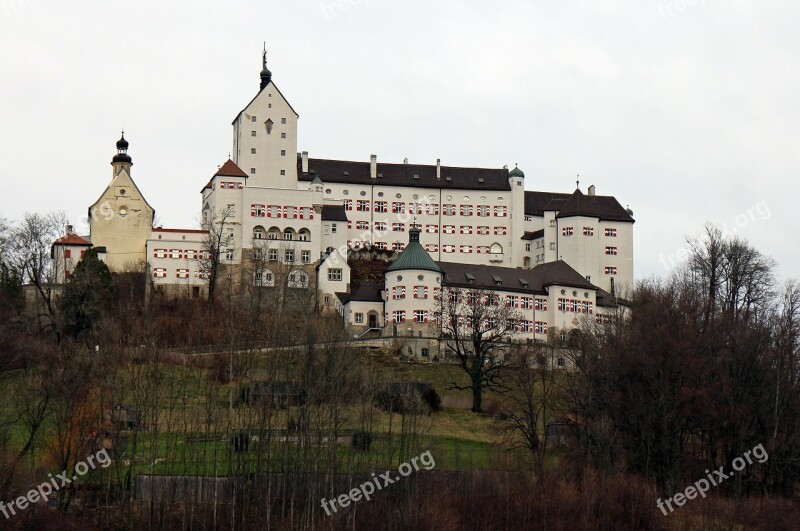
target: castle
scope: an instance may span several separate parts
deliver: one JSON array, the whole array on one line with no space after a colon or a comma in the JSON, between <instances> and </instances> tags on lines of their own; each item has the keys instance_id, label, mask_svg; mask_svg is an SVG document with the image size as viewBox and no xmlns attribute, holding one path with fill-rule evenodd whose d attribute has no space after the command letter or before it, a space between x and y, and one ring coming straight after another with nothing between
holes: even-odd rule
<instances>
[{"instance_id":1,"label":"castle","mask_svg":"<svg viewBox=\"0 0 800 531\"><path fill-rule=\"evenodd\" d=\"M124 133L112 158L112 180L89 209L90 236L83 239L68 238L53 245L59 258L90 245L105 249L104 258L112 271L123 271L145 263L152 289L177 296L204 297L209 284L208 253L218 252L223 281L266 290L314 289L318 294L320 307L338 311L348 326L358 329L382 329L386 334L417 333L430 326L436 293L445 288L478 286L495 292L528 317L519 322L518 336L545 340L549 331L575 327L581 314L602 321L605 308L615 307L617 297L633 286L633 215L612 196L596 195L594 186L566 194L525 190L525 174L518 168L471 168L429 164L379 162L374 154L364 162L313 158L297 149L298 115L272 79L265 52L258 93L233 119L233 154L201 189L202 229L153 228L154 211L131 177L133 163ZM365 250L396 255L382 282L351 289L348 257ZM209 248L209 234L218 235L218 247ZM75 266L65 261L66 275Z\"/></svg>"}]
</instances>

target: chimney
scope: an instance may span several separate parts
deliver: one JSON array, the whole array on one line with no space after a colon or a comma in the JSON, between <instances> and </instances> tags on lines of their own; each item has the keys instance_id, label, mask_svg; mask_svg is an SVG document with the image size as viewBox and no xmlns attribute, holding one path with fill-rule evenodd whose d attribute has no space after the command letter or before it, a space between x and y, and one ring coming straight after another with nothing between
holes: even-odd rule
<instances>
[{"instance_id":1,"label":"chimney","mask_svg":"<svg viewBox=\"0 0 800 531\"><path fill-rule=\"evenodd\" d=\"M441 176L441 171L440 160L441 159L437 158L436 163L436 174L437 180L440 180Z\"/></svg>"},{"instance_id":2,"label":"chimney","mask_svg":"<svg viewBox=\"0 0 800 531\"><path fill-rule=\"evenodd\" d=\"M404 164L407 165L408 163L408 158L404 158Z\"/></svg>"},{"instance_id":3,"label":"chimney","mask_svg":"<svg viewBox=\"0 0 800 531\"><path fill-rule=\"evenodd\" d=\"M69 224L67 224L66 227L66 234L68 235L74 232L73 227L73 225Z\"/></svg>"},{"instance_id":4,"label":"chimney","mask_svg":"<svg viewBox=\"0 0 800 531\"><path fill-rule=\"evenodd\" d=\"M302 173L308 173L309 169L308 158L308 151L303 151L301 155L301 167Z\"/></svg>"},{"instance_id":5,"label":"chimney","mask_svg":"<svg viewBox=\"0 0 800 531\"><path fill-rule=\"evenodd\" d=\"M588 189L588 195L590 196L594 196L595 194L595 187L594 185L590 185Z\"/></svg>"},{"instance_id":6,"label":"chimney","mask_svg":"<svg viewBox=\"0 0 800 531\"><path fill-rule=\"evenodd\" d=\"M370 155L370 176L373 180L377 178L377 157L375 154L371 154L373 155Z\"/></svg>"}]
</instances>

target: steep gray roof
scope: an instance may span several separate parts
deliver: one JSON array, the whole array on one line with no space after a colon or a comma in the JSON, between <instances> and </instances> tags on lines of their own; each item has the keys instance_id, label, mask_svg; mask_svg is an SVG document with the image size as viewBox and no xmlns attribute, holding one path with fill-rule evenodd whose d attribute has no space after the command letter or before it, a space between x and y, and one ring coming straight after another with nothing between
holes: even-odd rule
<instances>
[{"instance_id":1,"label":"steep gray roof","mask_svg":"<svg viewBox=\"0 0 800 531\"><path fill-rule=\"evenodd\" d=\"M596 290L598 289L564 261L559 260L539 265L532 269L524 269L485 265L478 265L444 262L437 263L444 273L443 285L470 287L478 287L508 291L543 293L545 287L556 284L575 288Z\"/></svg>"},{"instance_id":2,"label":"steep gray roof","mask_svg":"<svg viewBox=\"0 0 800 531\"><path fill-rule=\"evenodd\" d=\"M302 173L302 160L298 158L297 166L298 180L303 181L311 181L318 176L326 183L373 184L388 186L400 186L429 188L510 191L509 169L472 168L440 166L438 179L436 165L428 165L393 163L377 163L377 177L373 179L370 172L370 162L363 162L308 158L308 173Z\"/></svg>"}]
</instances>

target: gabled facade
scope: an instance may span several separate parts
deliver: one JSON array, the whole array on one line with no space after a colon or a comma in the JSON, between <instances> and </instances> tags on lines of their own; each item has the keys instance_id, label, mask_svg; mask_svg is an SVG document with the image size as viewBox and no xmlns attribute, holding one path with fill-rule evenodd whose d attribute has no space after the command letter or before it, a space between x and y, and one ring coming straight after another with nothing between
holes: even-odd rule
<instances>
[{"instance_id":1,"label":"gabled facade","mask_svg":"<svg viewBox=\"0 0 800 531\"><path fill-rule=\"evenodd\" d=\"M146 261L146 241L150 234L152 228L155 212L146 200L131 177L132 159L127 153L129 145L123 135L117 143L117 153L112 160L112 179L98 199L89 207L88 214L91 244L96 247L105 247L107 251L106 262L110 269L117 271L138 268Z\"/></svg>"}]
</instances>

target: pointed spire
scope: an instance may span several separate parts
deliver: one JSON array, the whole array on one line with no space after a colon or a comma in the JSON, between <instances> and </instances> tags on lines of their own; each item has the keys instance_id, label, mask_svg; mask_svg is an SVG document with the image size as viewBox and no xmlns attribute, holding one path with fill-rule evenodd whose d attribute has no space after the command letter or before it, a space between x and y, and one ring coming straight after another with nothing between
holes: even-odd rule
<instances>
[{"instance_id":1,"label":"pointed spire","mask_svg":"<svg viewBox=\"0 0 800 531\"><path fill-rule=\"evenodd\" d=\"M261 80L260 85L260 90L262 90L270 83L271 79L271 73L267 67L267 56L266 43L264 43L263 56L262 61L263 67L260 76Z\"/></svg>"}]
</instances>

